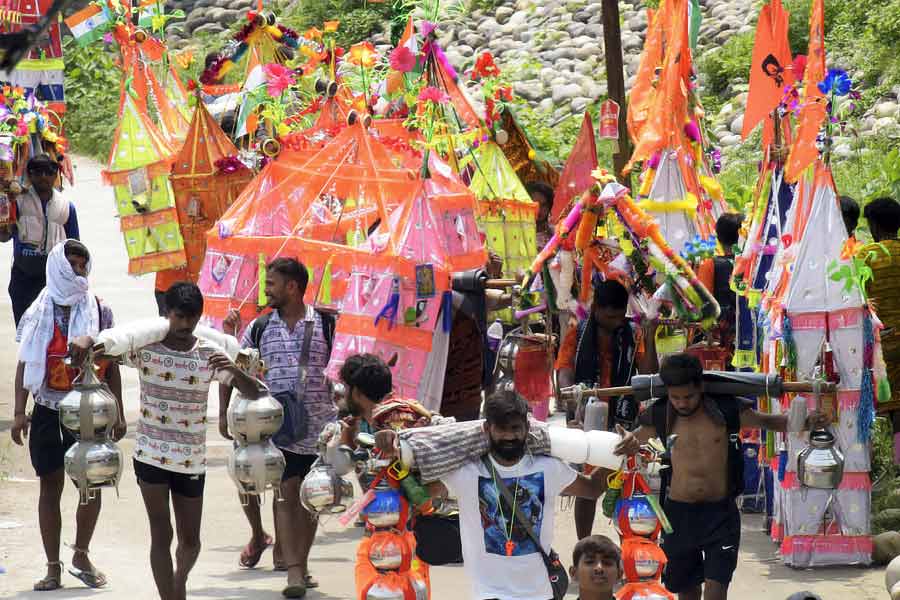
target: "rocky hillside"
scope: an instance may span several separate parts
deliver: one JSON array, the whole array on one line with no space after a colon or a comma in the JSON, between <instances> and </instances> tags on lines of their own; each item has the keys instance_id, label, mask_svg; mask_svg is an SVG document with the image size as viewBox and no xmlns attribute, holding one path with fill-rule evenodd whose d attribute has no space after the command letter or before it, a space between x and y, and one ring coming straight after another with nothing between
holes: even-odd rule
<instances>
[{"instance_id":1,"label":"rocky hillside","mask_svg":"<svg viewBox=\"0 0 900 600\"><path fill-rule=\"evenodd\" d=\"M555 121L580 112L607 93L600 0L497 0L492 10L476 10L441 27L439 32L448 56L457 68L466 70L481 51L490 50L513 83L517 94L534 108ZM743 0L699 0L704 14L699 39L698 65L721 52L732 38L743 36L747 43L744 54L749 55L759 2L754 2L752 8ZM185 21L171 25L169 29L170 41L175 48L187 45L199 34L217 34L230 28L256 0L169 0L170 7L183 9L188 16ZM711 111L712 129L722 147L738 145L746 92L746 70L737 69L729 81L716 83L721 109ZM647 24L643 0L620 0L626 85L630 86L638 66ZM900 137L900 113L897 101L900 90L898 86L887 90L860 120L859 129L862 134L877 134ZM849 139L838 139L837 154L850 151ZM701 69L700 86L712 86L705 72Z\"/></svg>"}]
</instances>

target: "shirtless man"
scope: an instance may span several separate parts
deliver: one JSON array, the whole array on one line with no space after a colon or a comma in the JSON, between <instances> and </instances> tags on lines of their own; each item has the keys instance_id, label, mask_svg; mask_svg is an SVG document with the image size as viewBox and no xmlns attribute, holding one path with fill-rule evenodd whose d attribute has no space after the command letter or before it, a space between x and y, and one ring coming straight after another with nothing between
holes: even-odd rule
<instances>
[{"instance_id":1,"label":"shirtless man","mask_svg":"<svg viewBox=\"0 0 900 600\"><path fill-rule=\"evenodd\" d=\"M734 498L743 490L738 464L742 459L738 431L743 427L783 432L804 430L827 423L827 417L818 412L810 413L805 420L789 419L787 415L762 414L752 409L749 402L733 396L713 396L704 394L702 365L697 358L688 354L677 354L666 357L659 374L667 387L668 398L661 398L640 416L640 428L626 435L621 445L626 454L635 454L642 443L654 437L664 440L677 435L670 443L672 468L666 470L661 492L665 511L674 529L673 533L663 535L662 546L668 558L664 581L668 590L679 595L679 600L700 600L703 585L705 600L724 600L737 562L740 537L740 515Z\"/></svg>"}]
</instances>

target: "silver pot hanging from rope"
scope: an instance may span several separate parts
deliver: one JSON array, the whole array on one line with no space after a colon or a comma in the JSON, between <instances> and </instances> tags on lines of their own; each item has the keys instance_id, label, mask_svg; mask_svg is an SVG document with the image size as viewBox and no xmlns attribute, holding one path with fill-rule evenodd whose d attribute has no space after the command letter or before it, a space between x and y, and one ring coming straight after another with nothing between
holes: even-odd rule
<instances>
[{"instance_id":1,"label":"silver pot hanging from rope","mask_svg":"<svg viewBox=\"0 0 900 600\"><path fill-rule=\"evenodd\" d=\"M805 488L824 489L828 490L835 489L839 486L843 476L844 458L842 454L835 446L835 436L827 430L821 429L810 432L809 445L799 453L797 461L797 472L800 485Z\"/></svg>"},{"instance_id":2,"label":"silver pot hanging from rope","mask_svg":"<svg viewBox=\"0 0 900 600\"><path fill-rule=\"evenodd\" d=\"M239 443L250 444L260 442L264 442L273 436L281 428L284 418L283 407L269 392L265 386L261 386L259 393L256 397L249 397L239 393L229 404L227 412L228 428Z\"/></svg>"},{"instance_id":3,"label":"silver pot hanging from rope","mask_svg":"<svg viewBox=\"0 0 900 600\"><path fill-rule=\"evenodd\" d=\"M283 453L270 441L237 446L228 461L228 472L238 487L241 501L246 505L251 494L259 496L271 489L276 500L280 499L280 485L285 466L285 461Z\"/></svg>"}]
</instances>

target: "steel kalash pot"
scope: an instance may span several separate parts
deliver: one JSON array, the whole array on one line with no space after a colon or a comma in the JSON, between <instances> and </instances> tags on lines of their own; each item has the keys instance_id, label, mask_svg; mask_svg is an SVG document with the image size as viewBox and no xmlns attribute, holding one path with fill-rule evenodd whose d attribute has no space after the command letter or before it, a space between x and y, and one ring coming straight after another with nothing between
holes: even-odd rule
<instances>
[{"instance_id":1,"label":"steel kalash pot","mask_svg":"<svg viewBox=\"0 0 900 600\"><path fill-rule=\"evenodd\" d=\"M62 400L59 406L60 423L79 440L64 454L64 468L67 475L77 484L82 505L88 503L96 494L99 489L105 487L117 487L123 469L124 461L122 452L114 442L108 439L110 432L119 419L118 403L107 385L99 380L94 369L94 353L90 351L80 368L80 372L73 384L73 388Z\"/></svg>"},{"instance_id":2,"label":"steel kalash pot","mask_svg":"<svg viewBox=\"0 0 900 600\"><path fill-rule=\"evenodd\" d=\"M267 441L276 434L283 424L284 414L282 405L269 393L268 389L263 386L256 397L249 397L239 394L230 402L227 412L227 417L229 429L240 444L249 444Z\"/></svg>"},{"instance_id":3,"label":"steel kalash pot","mask_svg":"<svg viewBox=\"0 0 900 600\"><path fill-rule=\"evenodd\" d=\"M82 504L86 504L89 500L95 496L96 490L105 487L117 487L123 468L124 461L121 449L113 442L109 440L98 441L94 440L88 441L82 440L71 446L64 456L64 466L66 474L75 482L78 487Z\"/></svg>"},{"instance_id":4,"label":"steel kalash pot","mask_svg":"<svg viewBox=\"0 0 900 600\"><path fill-rule=\"evenodd\" d=\"M313 514L336 514L344 512L354 495L352 484L338 475L333 466L326 464L318 459L300 485L300 499L303 506Z\"/></svg>"},{"instance_id":5,"label":"steel kalash pot","mask_svg":"<svg viewBox=\"0 0 900 600\"><path fill-rule=\"evenodd\" d=\"M241 500L245 505L249 499L249 495L261 495L267 490L272 490L276 499L280 498L280 485L285 466L285 460L283 454L271 441L247 444L236 447L229 460L228 465L229 474L238 486Z\"/></svg>"},{"instance_id":6,"label":"steel kalash pot","mask_svg":"<svg viewBox=\"0 0 900 600\"><path fill-rule=\"evenodd\" d=\"M73 385L73 389L66 394L60 402L58 409L60 421L63 427L72 432L76 439L82 439L82 431L90 430L94 438L106 438L119 419L118 402L107 385L99 380L94 369L90 367L93 363L92 359L83 366Z\"/></svg>"},{"instance_id":7,"label":"steel kalash pot","mask_svg":"<svg viewBox=\"0 0 900 600\"><path fill-rule=\"evenodd\" d=\"M797 461L797 472L800 485L807 488L822 489L836 489L842 480L843 474L844 458L842 454L835 446L835 436L825 429L810 431L809 445L799 453Z\"/></svg>"}]
</instances>

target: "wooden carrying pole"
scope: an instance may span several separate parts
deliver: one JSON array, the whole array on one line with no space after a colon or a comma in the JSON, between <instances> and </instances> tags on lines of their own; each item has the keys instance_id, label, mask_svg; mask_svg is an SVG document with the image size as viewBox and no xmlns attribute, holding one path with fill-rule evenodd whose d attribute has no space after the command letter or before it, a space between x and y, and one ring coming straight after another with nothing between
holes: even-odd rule
<instances>
[{"instance_id":1,"label":"wooden carrying pole","mask_svg":"<svg viewBox=\"0 0 900 600\"><path fill-rule=\"evenodd\" d=\"M635 388L632 386L623 386L604 388L578 389L578 385L560 389L561 398L565 400L573 400L579 397L585 398L592 397L602 398L609 397L615 397L633 394ZM781 391L787 393L830 393L836 391L836 384L827 382L820 382L817 386L816 382L796 382L786 381L781 383Z\"/></svg>"}]
</instances>

